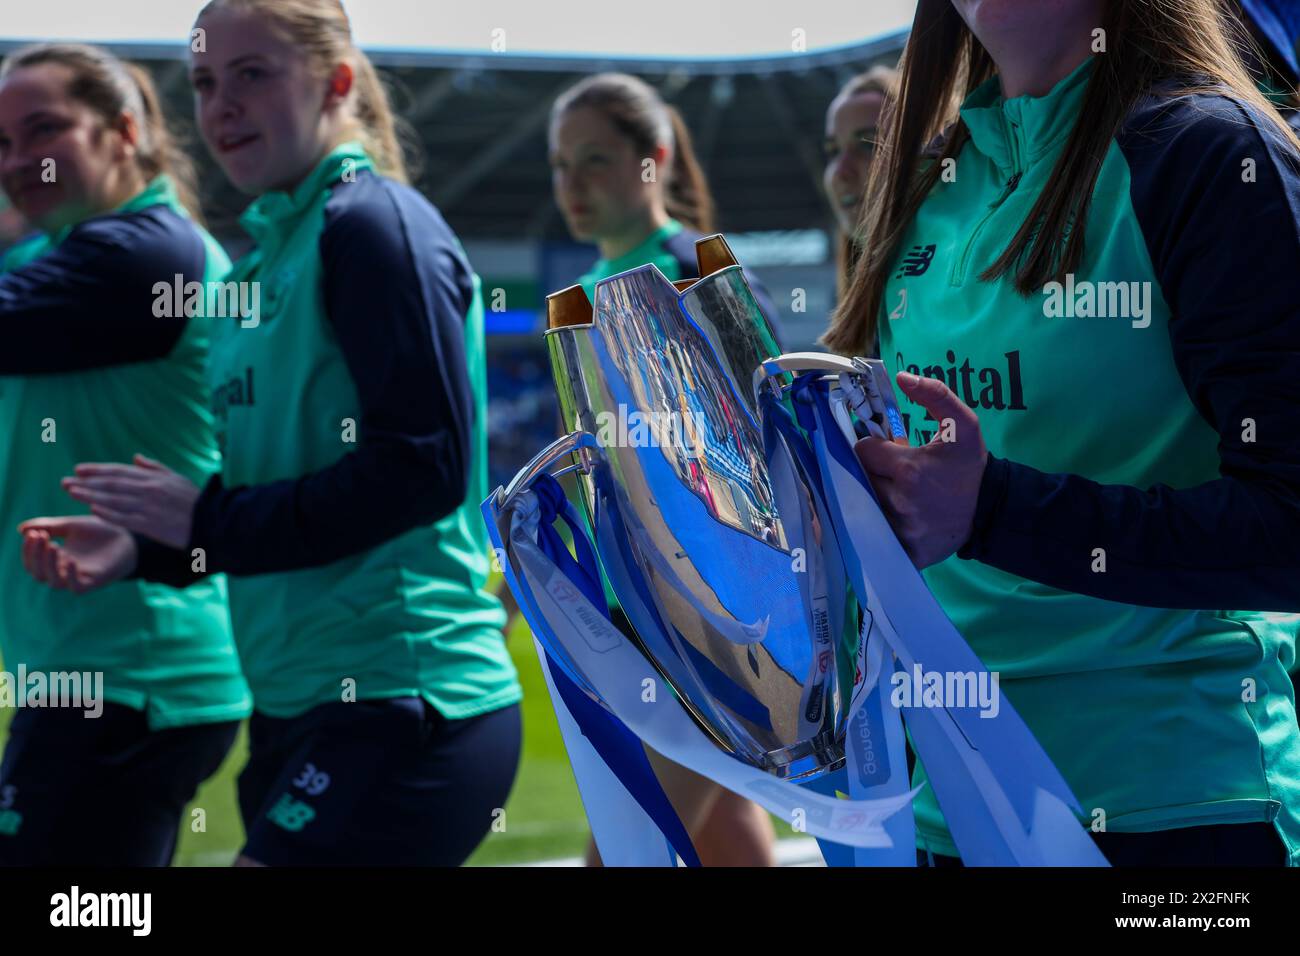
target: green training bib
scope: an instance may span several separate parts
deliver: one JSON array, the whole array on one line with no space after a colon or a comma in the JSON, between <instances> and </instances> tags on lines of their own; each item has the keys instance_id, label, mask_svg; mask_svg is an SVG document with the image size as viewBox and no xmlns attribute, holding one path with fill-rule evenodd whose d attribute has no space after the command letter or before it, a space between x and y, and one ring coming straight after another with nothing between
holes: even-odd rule
<instances>
[{"instance_id":1,"label":"green training bib","mask_svg":"<svg viewBox=\"0 0 1300 956\"><path fill-rule=\"evenodd\" d=\"M358 699L421 695L447 718L466 718L516 702L522 695L500 630L506 619L499 601L486 591L489 546L477 504L486 496L486 376L482 302L475 276L475 294L464 332L476 409L470 490L461 508L431 526L417 528L368 551L317 568L229 579L234 634L258 712L288 718L351 693ZM240 219L258 246L236 265L231 280L261 283L261 317L256 328L228 320L214 338L211 368L226 487L291 479L330 466L350 451L361 416L356 390L326 315L318 241L331 188L346 171L374 168L359 144L345 144L328 155L292 195L272 192L257 199Z\"/></svg>"},{"instance_id":2,"label":"green training bib","mask_svg":"<svg viewBox=\"0 0 1300 956\"><path fill-rule=\"evenodd\" d=\"M163 359L76 373L0 377L0 655L8 672L24 665L28 672L103 672L105 700L146 711L151 729L243 718L251 704L231 639L224 577L214 577L183 590L140 581L125 581L82 596L55 590L32 580L23 568L17 523L36 516L86 513L87 509L66 495L58 484L81 461L124 462L138 451L163 463L201 485L219 466L205 377L208 336L206 319L192 319L173 351ZM163 175L116 211L122 215L161 204L188 218L171 182ZM53 249L72 229L53 237L39 237L9 251L2 270L14 270ZM200 229L207 251L204 281L221 279L230 262L216 241Z\"/></svg>"}]
</instances>

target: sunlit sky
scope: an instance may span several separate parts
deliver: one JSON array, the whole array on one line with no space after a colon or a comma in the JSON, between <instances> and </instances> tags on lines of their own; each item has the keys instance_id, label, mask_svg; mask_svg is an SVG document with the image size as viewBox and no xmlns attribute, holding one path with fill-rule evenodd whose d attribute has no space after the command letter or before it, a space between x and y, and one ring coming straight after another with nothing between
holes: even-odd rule
<instances>
[{"instance_id":1,"label":"sunlit sky","mask_svg":"<svg viewBox=\"0 0 1300 956\"><path fill-rule=\"evenodd\" d=\"M877 39L910 26L916 0L625 0L491 0L450 3L445 0L344 0L359 44L369 49L418 50L471 54L492 52L493 36L504 39L506 53L533 55L583 54L661 58L732 58L791 55L795 31L801 29L808 53ZM61 39L112 42L181 43L204 0L3 0L6 10L0 20L0 40Z\"/></svg>"}]
</instances>

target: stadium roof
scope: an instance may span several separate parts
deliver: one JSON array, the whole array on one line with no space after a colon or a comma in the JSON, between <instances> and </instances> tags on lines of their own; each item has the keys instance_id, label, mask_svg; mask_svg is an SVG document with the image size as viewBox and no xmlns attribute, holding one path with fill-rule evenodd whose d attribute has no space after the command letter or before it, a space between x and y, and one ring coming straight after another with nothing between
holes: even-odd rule
<instances>
[{"instance_id":1,"label":"stadium roof","mask_svg":"<svg viewBox=\"0 0 1300 956\"><path fill-rule=\"evenodd\" d=\"M438 15L451 4L398 0L346 0L358 40L380 65L394 95L394 105L416 134L425 160L417 182L464 237L564 236L550 193L545 132L548 109L556 94L586 74L611 68L637 73L655 85L686 117L717 200L722 228L741 231L805 228L829 221L821 189L820 146L825 109L842 83L862 68L896 60L915 6L914 0L877 0L854 9L840 2L768 0L701 4L696 0L655 0L655 17L644 19L604 0L514 0L456 5L454 17ZM192 108L185 67L188 33L198 0L139 0L110 4L89 0L44 0L6 10L0 54L31 38L99 41L151 67L174 118L187 119ZM207 203L216 231L231 232L243 202L209 166ZM493 39L504 42L504 49L493 53Z\"/></svg>"},{"instance_id":2,"label":"stadium roof","mask_svg":"<svg viewBox=\"0 0 1300 956\"><path fill-rule=\"evenodd\" d=\"M344 0L358 44L386 59L490 57L506 64L549 59L564 62L593 57L669 61L687 64L723 60L760 59L776 63L853 47L902 30L911 22L916 0L873 0L848 14L839 0L807 0L794 6L786 0L657 0L640 8L609 4L608 0L499 0L478 4L430 3L426 0ZM71 39L135 47L154 46L180 57L195 15L205 0L137 0L108 4L95 0L45 0L7 10L0 40Z\"/></svg>"}]
</instances>

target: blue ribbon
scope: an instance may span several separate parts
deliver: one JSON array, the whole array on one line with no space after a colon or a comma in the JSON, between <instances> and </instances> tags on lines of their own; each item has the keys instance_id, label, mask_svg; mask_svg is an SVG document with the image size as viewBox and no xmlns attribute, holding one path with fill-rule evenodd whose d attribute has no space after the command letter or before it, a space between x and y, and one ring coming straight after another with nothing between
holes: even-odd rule
<instances>
[{"instance_id":1,"label":"blue ribbon","mask_svg":"<svg viewBox=\"0 0 1300 956\"><path fill-rule=\"evenodd\" d=\"M687 832L656 776L640 739L621 722L579 688L564 668L549 663L551 675L557 690L581 731L601 758L668 840L674 850L688 866L700 867L700 861ZM585 529L560 485L551 475L538 476L531 488L536 493L539 507L538 544L540 549L587 599L608 617L608 610L595 556ZM571 554L555 526L556 517L562 518L569 527L578 559Z\"/></svg>"},{"instance_id":2,"label":"blue ribbon","mask_svg":"<svg viewBox=\"0 0 1300 956\"><path fill-rule=\"evenodd\" d=\"M760 397L763 419L763 438L765 446L771 448L775 435L780 435L800 466L820 502L824 502L820 471L806 437L799 429L789 411L769 390L764 389Z\"/></svg>"},{"instance_id":3,"label":"blue ribbon","mask_svg":"<svg viewBox=\"0 0 1300 956\"><path fill-rule=\"evenodd\" d=\"M1001 865L1026 861L1021 853L1055 865L1107 865L1074 816L1079 804L1058 770L1011 705L1005 699L996 718L972 720L956 711L912 708L906 719L919 758L924 764L956 846L968 865ZM801 413L807 408L808 420L800 422L814 435L813 444L818 454L834 460L864 492L875 496L849 443L834 422L829 405L829 387L815 376L803 376L795 381L794 405ZM899 636L943 663L943 669L959 665L966 670L984 666L951 626L939 627L941 610L935 604L932 618L933 631ZM829 513L854 574L866 575L851 536L845 530L850 519L832 493ZM961 733L952 736L940 722L951 720ZM1040 818L1038 802L1045 799ZM916 589L916 600L925 592Z\"/></svg>"},{"instance_id":4,"label":"blue ribbon","mask_svg":"<svg viewBox=\"0 0 1300 956\"><path fill-rule=\"evenodd\" d=\"M777 434L784 439L810 484L816 507L821 515L828 516L830 504L823 485L821 471L808 437L818 428L813 404L817 398L809 392L822 373L812 372L796 376L789 394L795 412L794 417L771 390L763 389L761 396L765 444L769 447ZM822 840L818 840L825 862L831 867L876 866L906 866L915 864L914 850L915 828L910 807L890 818L885 824L894 846L876 849L852 848ZM855 717L845 728L846 755L855 742L851 738L862 722L870 723L883 759L905 767L905 749L902 741L901 721L895 733L887 728L879 690L875 690L863 703ZM867 785L845 769L805 784L809 789L833 796L837 790L857 800L866 796ZM824 522L828 532L839 538L834 522ZM908 789L905 777L891 789ZM858 595L866 615L866 595Z\"/></svg>"}]
</instances>

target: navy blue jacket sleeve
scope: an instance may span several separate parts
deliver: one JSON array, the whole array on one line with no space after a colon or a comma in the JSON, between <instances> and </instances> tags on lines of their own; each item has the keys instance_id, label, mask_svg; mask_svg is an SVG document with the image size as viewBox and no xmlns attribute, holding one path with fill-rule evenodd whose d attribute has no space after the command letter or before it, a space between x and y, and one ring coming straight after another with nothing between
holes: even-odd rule
<instances>
[{"instance_id":1,"label":"navy blue jacket sleeve","mask_svg":"<svg viewBox=\"0 0 1300 956\"><path fill-rule=\"evenodd\" d=\"M203 281L206 255L201 238L180 216L161 206L122 216L108 216L89 220L75 227L59 246L21 268L0 275L0 374L19 375L72 372L163 358L171 352L185 330L187 318L175 312L170 296L163 303L170 307L156 310L155 283L164 282L172 289L178 274L184 282Z\"/></svg>"},{"instance_id":2,"label":"navy blue jacket sleeve","mask_svg":"<svg viewBox=\"0 0 1300 956\"><path fill-rule=\"evenodd\" d=\"M465 349L465 321L473 299L473 275L457 240L436 210L414 191L368 174L335 189L319 241L327 316L356 387L360 404L357 447L329 467L300 477L258 485L226 488L217 476L209 481L196 505L189 548L205 548L209 570L246 575L317 566L368 550L410 529L435 522L460 507L467 495L474 408ZM152 576L142 553L141 575Z\"/></svg>"},{"instance_id":3,"label":"navy blue jacket sleeve","mask_svg":"<svg viewBox=\"0 0 1300 956\"><path fill-rule=\"evenodd\" d=\"M1171 311L1169 334L1173 358L1191 401L1219 435L1220 478L1190 488L1105 486L1076 475L1046 474L1010 461L991 458L980 490L973 536L959 554L1051 586L1118 602L1156 607L1294 611L1300 608L1300 173L1294 148L1271 131L1264 120L1226 97L1200 95L1169 100L1139 110L1118 139L1132 173L1131 197L1161 288ZM1105 549L1106 572L1093 573L1094 548Z\"/></svg>"}]
</instances>

